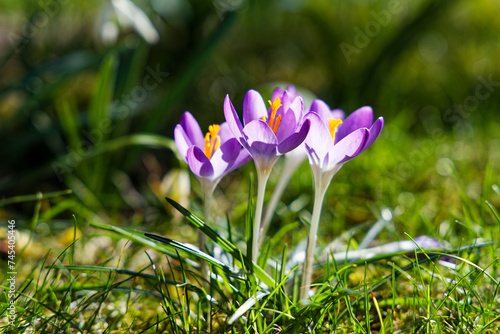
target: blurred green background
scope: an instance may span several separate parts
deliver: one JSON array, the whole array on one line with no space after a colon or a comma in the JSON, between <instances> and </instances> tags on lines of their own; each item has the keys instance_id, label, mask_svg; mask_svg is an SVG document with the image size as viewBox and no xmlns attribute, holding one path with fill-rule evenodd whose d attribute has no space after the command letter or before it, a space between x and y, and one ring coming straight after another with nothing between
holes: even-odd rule
<instances>
[{"instance_id":1,"label":"blurred green background","mask_svg":"<svg viewBox=\"0 0 500 334\"><path fill-rule=\"evenodd\" d=\"M199 186L170 148L173 129L184 111L189 110L199 121L204 131L210 124L224 121L222 104L228 93L240 113L244 94L249 89L259 89L265 96L277 84L294 84L306 94L312 94L324 100L333 108L342 108L348 113L363 105L372 105L377 116L385 116L386 128L376 145L339 174L330 190L336 196L328 202L325 217L336 210L340 232L345 219L360 223L371 217L366 207L367 198L381 207L408 209L421 196L426 198L415 212L432 221L440 213L447 214L446 201L454 201L456 192L432 182L441 176L451 176L450 168L464 169L460 177L468 194L480 193L483 172L489 162L495 181L500 155L498 109L500 98L499 2L488 0L343 1L269 0L149 0L83 1L49 0L32 1L2 0L0 8L0 191L2 198L71 188L74 194L67 199L56 199L41 209L49 219L65 212L76 212L84 221L97 219L130 224L152 224L172 215L161 197L168 195L185 204L190 197L190 183L199 194ZM235 203L218 202L220 212L232 207L243 214L248 171L254 171L251 163L222 182L219 197L225 196ZM306 166L284 197L284 203L295 203L296 212L310 207L311 177ZM3 216L30 217L34 204L18 203L1 212ZM350 201L339 201L344 195Z\"/></svg>"}]
</instances>

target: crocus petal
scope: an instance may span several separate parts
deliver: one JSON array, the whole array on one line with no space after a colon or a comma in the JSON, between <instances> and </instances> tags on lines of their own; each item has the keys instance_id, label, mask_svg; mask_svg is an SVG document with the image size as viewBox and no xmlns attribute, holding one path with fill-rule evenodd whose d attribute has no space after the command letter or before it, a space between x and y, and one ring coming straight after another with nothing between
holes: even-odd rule
<instances>
[{"instance_id":1,"label":"crocus petal","mask_svg":"<svg viewBox=\"0 0 500 334\"><path fill-rule=\"evenodd\" d=\"M284 154L294 149L300 145L304 141L308 134L310 129L311 123L309 119L306 119L299 130L291 135L280 143L278 146L278 150L280 154Z\"/></svg>"},{"instance_id":2,"label":"crocus petal","mask_svg":"<svg viewBox=\"0 0 500 334\"><path fill-rule=\"evenodd\" d=\"M235 138L232 138L228 140L214 153L222 152L220 158L224 161L230 164L231 163L236 159L241 149L241 145L239 143Z\"/></svg>"},{"instance_id":3,"label":"crocus petal","mask_svg":"<svg viewBox=\"0 0 500 334\"><path fill-rule=\"evenodd\" d=\"M195 146L191 146L187 152L187 161L189 166L191 170L196 176L206 178L211 178L214 174L214 170L212 165L210 161L201 149Z\"/></svg>"},{"instance_id":4,"label":"crocus petal","mask_svg":"<svg viewBox=\"0 0 500 334\"><path fill-rule=\"evenodd\" d=\"M215 152L210 160L214 170L214 177L217 178L223 176L228 168L232 165L234 161L237 157L241 149L240 143L234 138L230 138L230 139L223 143L219 149L215 151Z\"/></svg>"},{"instance_id":5,"label":"crocus petal","mask_svg":"<svg viewBox=\"0 0 500 334\"><path fill-rule=\"evenodd\" d=\"M295 86L293 85L288 85L286 89L286 90L290 96L291 95L294 98L298 96L299 94Z\"/></svg>"},{"instance_id":6,"label":"crocus petal","mask_svg":"<svg viewBox=\"0 0 500 334\"><path fill-rule=\"evenodd\" d=\"M287 111L294 100L295 97L291 96L286 90L281 97L281 102L283 110L283 111Z\"/></svg>"},{"instance_id":7,"label":"crocus petal","mask_svg":"<svg viewBox=\"0 0 500 334\"><path fill-rule=\"evenodd\" d=\"M356 130L360 128L368 128L371 126L373 119L373 112L372 107L366 106L358 109L349 115L344 121L338 128L336 135L336 142L338 142L351 133Z\"/></svg>"},{"instance_id":8,"label":"crocus petal","mask_svg":"<svg viewBox=\"0 0 500 334\"><path fill-rule=\"evenodd\" d=\"M233 134L239 142L243 145L244 138L243 131L243 127L234 107L230 100L228 95L226 95L223 108L226 121Z\"/></svg>"},{"instance_id":9,"label":"crocus petal","mask_svg":"<svg viewBox=\"0 0 500 334\"><path fill-rule=\"evenodd\" d=\"M384 124L384 120L383 117L379 117L374 123L371 127L369 131L369 136L365 144L364 143L363 151L365 150L377 139L381 132Z\"/></svg>"},{"instance_id":10,"label":"crocus petal","mask_svg":"<svg viewBox=\"0 0 500 334\"><path fill-rule=\"evenodd\" d=\"M331 111L331 119L339 119L344 120L345 116L345 114L343 110L339 109L335 109Z\"/></svg>"},{"instance_id":11,"label":"crocus petal","mask_svg":"<svg viewBox=\"0 0 500 334\"><path fill-rule=\"evenodd\" d=\"M302 97L298 96L299 97L295 97L295 98L289 107L294 114L297 121L298 121L302 118L304 109L304 103ZM288 112L286 109L284 110Z\"/></svg>"},{"instance_id":12,"label":"crocus petal","mask_svg":"<svg viewBox=\"0 0 500 334\"><path fill-rule=\"evenodd\" d=\"M273 101L277 98L279 97L283 99L283 96L285 92L285 90L290 98L290 102L292 102L299 94L297 90L294 85L288 85L284 91L281 87L279 87L275 88L272 93L271 96L271 101Z\"/></svg>"},{"instance_id":13,"label":"crocus petal","mask_svg":"<svg viewBox=\"0 0 500 334\"><path fill-rule=\"evenodd\" d=\"M268 163L274 163L273 159L277 157L277 140L275 135L267 123L261 120L255 120L247 124L243 130L244 134L246 137L247 149L252 156L258 168L264 168L270 164Z\"/></svg>"},{"instance_id":14,"label":"crocus petal","mask_svg":"<svg viewBox=\"0 0 500 334\"><path fill-rule=\"evenodd\" d=\"M274 89L271 95L271 101L273 101L277 98L279 97L280 99L283 95L284 91L279 87L278 87Z\"/></svg>"},{"instance_id":15,"label":"crocus petal","mask_svg":"<svg viewBox=\"0 0 500 334\"><path fill-rule=\"evenodd\" d=\"M250 155L246 149L241 149L237 157L234 161L232 165L225 171L228 173L236 169L237 169L245 164L252 159Z\"/></svg>"},{"instance_id":16,"label":"crocus petal","mask_svg":"<svg viewBox=\"0 0 500 334\"><path fill-rule=\"evenodd\" d=\"M369 135L369 131L365 128L361 128L354 131L349 134L336 144L334 146L330 151L329 159L330 158L329 164L338 164L346 162L350 160L360 154Z\"/></svg>"},{"instance_id":17,"label":"crocus petal","mask_svg":"<svg viewBox=\"0 0 500 334\"><path fill-rule=\"evenodd\" d=\"M310 156L315 158L316 163L321 165L320 161L321 163L329 151L333 146L333 140L329 130L326 126L323 120L320 115L315 112L310 112L306 117L310 120L311 124L311 129L308 134L305 140L306 150L311 154L314 150L314 155Z\"/></svg>"},{"instance_id":18,"label":"crocus petal","mask_svg":"<svg viewBox=\"0 0 500 334\"><path fill-rule=\"evenodd\" d=\"M268 114L265 103L261 95L257 91L253 90L249 90L245 95L243 105L243 120L245 125L249 123L253 120L260 119L264 116L267 117Z\"/></svg>"},{"instance_id":19,"label":"crocus petal","mask_svg":"<svg viewBox=\"0 0 500 334\"><path fill-rule=\"evenodd\" d=\"M278 143L276 136L271 129L268 124L261 120L255 120L247 124L243 130L243 134L245 135L247 142L250 147L256 142L273 145L276 147Z\"/></svg>"},{"instance_id":20,"label":"crocus petal","mask_svg":"<svg viewBox=\"0 0 500 334\"><path fill-rule=\"evenodd\" d=\"M187 157L187 152L190 146L193 146L192 142L191 142L183 128L181 124L177 124L175 128L174 129L174 140L177 148L182 158L186 161Z\"/></svg>"},{"instance_id":21,"label":"crocus petal","mask_svg":"<svg viewBox=\"0 0 500 334\"><path fill-rule=\"evenodd\" d=\"M324 123L327 124L329 119L334 120L344 120L345 116L343 110L339 109L330 110L330 108L324 101L319 99L315 99L312 103L310 109L311 112L314 112L320 115Z\"/></svg>"},{"instance_id":22,"label":"crocus petal","mask_svg":"<svg viewBox=\"0 0 500 334\"><path fill-rule=\"evenodd\" d=\"M328 124L328 119L331 118L331 112L329 106L323 101L319 99L315 99L312 103L310 107L310 111L313 112L317 113L322 119L325 124Z\"/></svg>"},{"instance_id":23,"label":"crocus petal","mask_svg":"<svg viewBox=\"0 0 500 334\"><path fill-rule=\"evenodd\" d=\"M182 117L180 123L186 133L188 138L190 139L192 144L199 147L204 147L204 137L201 128L196 120L190 112L185 112Z\"/></svg>"},{"instance_id":24,"label":"crocus petal","mask_svg":"<svg viewBox=\"0 0 500 334\"><path fill-rule=\"evenodd\" d=\"M293 132L296 127L297 118L292 110L287 110L289 111L282 114L281 115L281 119L280 124L276 133L276 135L278 142L280 142L286 138L293 133Z\"/></svg>"},{"instance_id":25,"label":"crocus petal","mask_svg":"<svg viewBox=\"0 0 500 334\"><path fill-rule=\"evenodd\" d=\"M228 140L235 137L229 126L227 122L224 122L219 125L219 129L218 136L220 137L221 143L225 143Z\"/></svg>"}]
</instances>

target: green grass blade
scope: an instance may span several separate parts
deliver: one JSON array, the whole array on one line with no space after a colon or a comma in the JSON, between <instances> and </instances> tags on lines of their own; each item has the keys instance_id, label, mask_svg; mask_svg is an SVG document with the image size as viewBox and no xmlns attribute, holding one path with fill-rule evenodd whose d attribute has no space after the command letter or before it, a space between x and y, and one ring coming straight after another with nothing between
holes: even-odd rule
<instances>
[{"instance_id":1,"label":"green grass blade","mask_svg":"<svg viewBox=\"0 0 500 334\"><path fill-rule=\"evenodd\" d=\"M223 248L227 252L231 254L235 260L239 262L243 259L247 263L249 263L247 259L241 252L238 248L207 225L198 217L192 213L170 198L166 198L168 202L176 208L180 212L185 216L188 221L201 230L211 239ZM275 282L269 274L259 266L253 262L253 270L257 277L261 280L271 288L275 286Z\"/></svg>"},{"instance_id":2,"label":"green grass blade","mask_svg":"<svg viewBox=\"0 0 500 334\"><path fill-rule=\"evenodd\" d=\"M260 291L261 292L257 292L256 296L252 296L244 303L238 308L236 312L232 315L228 321L228 324L232 325L235 321L239 318L252 307L253 307L258 300L260 300L266 296L270 294L270 292L266 292Z\"/></svg>"},{"instance_id":3,"label":"green grass blade","mask_svg":"<svg viewBox=\"0 0 500 334\"><path fill-rule=\"evenodd\" d=\"M70 147L74 150L76 150L78 145L82 139L80 134L81 132L81 125L79 119L77 107L64 100L56 101L55 109L59 117L61 123L61 127L64 134L68 141Z\"/></svg>"},{"instance_id":4,"label":"green grass blade","mask_svg":"<svg viewBox=\"0 0 500 334\"><path fill-rule=\"evenodd\" d=\"M485 202L487 206L488 206L498 223L500 223L500 215L496 209L490 202L486 200Z\"/></svg>"},{"instance_id":5,"label":"green grass blade","mask_svg":"<svg viewBox=\"0 0 500 334\"><path fill-rule=\"evenodd\" d=\"M175 252L166 247L162 244L159 244L148 238L142 236L143 234L137 231L130 231L115 226L93 222L88 225L104 230L113 232L117 234L128 238L132 241L134 241L151 248L157 251L172 257L176 256ZM198 263L185 258L184 259L187 263L196 268L198 267Z\"/></svg>"},{"instance_id":6,"label":"green grass blade","mask_svg":"<svg viewBox=\"0 0 500 334\"><path fill-rule=\"evenodd\" d=\"M177 250L180 250L193 255L194 256L208 262L217 268L221 269L225 272L234 277L239 277L237 271L218 260L207 254L190 245L186 244L173 240L157 235L149 233L144 233L145 236L156 241L169 246Z\"/></svg>"},{"instance_id":7,"label":"green grass blade","mask_svg":"<svg viewBox=\"0 0 500 334\"><path fill-rule=\"evenodd\" d=\"M10 204L26 202L33 201L37 201L41 199L48 199L63 196L72 194L72 190L70 189L66 189L66 190L47 193L41 193L19 196L12 197L0 200L0 207L2 207Z\"/></svg>"},{"instance_id":8,"label":"green grass blade","mask_svg":"<svg viewBox=\"0 0 500 334\"><path fill-rule=\"evenodd\" d=\"M111 116L109 111L112 100L114 89L116 70L116 57L112 54L105 58L99 72L96 84L90 104L88 113L89 121L89 137L93 138L93 144L97 145L106 139L110 132L111 126ZM100 159L93 162L91 172L88 176L89 178L88 182L89 188L99 193L104 184L104 180L107 176L106 167L109 163L109 157L105 156Z\"/></svg>"},{"instance_id":9,"label":"green grass blade","mask_svg":"<svg viewBox=\"0 0 500 334\"><path fill-rule=\"evenodd\" d=\"M170 198L166 197L166 200L180 212L184 215L187 220L200 230L211 239L223 248L223 250L233 255L234 257L239 258L239 249L228 240L219 235L218 233L207 225L198 217L192 213Z\"/></svg>"}]
</instances>

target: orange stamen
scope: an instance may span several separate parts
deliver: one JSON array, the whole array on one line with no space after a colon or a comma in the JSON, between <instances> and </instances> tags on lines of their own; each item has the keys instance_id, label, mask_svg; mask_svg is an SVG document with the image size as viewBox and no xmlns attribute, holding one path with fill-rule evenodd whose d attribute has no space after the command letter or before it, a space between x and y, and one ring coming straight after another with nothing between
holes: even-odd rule
<instances>
[{"instance_id":1,"label":"orange stamen","mask_svg":"<svg viewBox=\"0 0 500 334\"><path fill-rule=\"evenodd\" d=\"M280 115L279 114L277 118L276 116L277 110L282 106L280 98L275 98L274 102L268 101L271 106L271 115L268 124L271 128L275 135L277 131L281 121L282 116ZM263 115L262 120L266 122L266 117L264 116Z\"/></svg>"},{"instance_id":2,"label":"orange stamen","mask_svg":"<svg viewBox=\"0 0 500 334\"><path fill-rule=\"evenodd\" d=\"M330 133L333 140L335 143L335 137L336 131L338 127L338 126L342 124L342 120L338 119L328 119L329 123Z\"/></svg>"},{"instance_id":3,"label":"orange stamen","mask_svg":"<svg viewBox=\"0 0 500 334\"><path fill-rule=\"evenodd\" d=\"M274 125L272 129L275 134L276 134L277 131L281 121L282 115L278 115L278 116L275 120L275 121Z\"/></svg>"},{"instance_id":4,"label":"orange stamen","mask_svg":"<svg viewBox=\"0 0 500 334\"><path fill-rule=\"evenodd\" d=\"M216 124L209 126L209 132L206 133L205 137L205 141L204 152L208 159L211 159L216 150L220 148L220 142L221 140L219 135L218 137L218 131L219 133L220 126Z\"/></svg>"}]
</instances>

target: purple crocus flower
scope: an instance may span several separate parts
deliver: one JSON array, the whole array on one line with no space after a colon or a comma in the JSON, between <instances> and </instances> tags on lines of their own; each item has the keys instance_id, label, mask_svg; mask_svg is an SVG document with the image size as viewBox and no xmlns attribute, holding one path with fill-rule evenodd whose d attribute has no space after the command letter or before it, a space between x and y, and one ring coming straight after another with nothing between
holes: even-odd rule
<instances>
[{"instance_id":1,"label":"purple crocus flower","mask_svg":"<svg viewBox=\"0 0 500 334\"><path fill-rule=\"evenodd\" d=\"M310 124L308 120L301 122L304 105L301 96L295 97L286 91L280 96L276 93L272 100L269 109L266 108L264 101L260 94L254 90L249 90L245 96L243 106L243 118L244 124L242 124L230 99L227 95L224 102L224 112L226 120L234 135L239 142L251 155L258 171L266 172L271 170L274 164L280 156L294 149L304 141L309 131Z\"/></svg>"},{"instance_id":2,"label":"purple crocus flower","mask_svg":"<svg viewBox=\"0 0 500 334\"><path fill-rule=\"evenodd\" d=\"M323 186L327 187L330 182L331 178L342 166L346 162L354 158L368 148L378 137L383 127L384 121L380 116L372 125L373 117L373 111L371 107L366 106L358 109L342 121L343 114L341 110L336 110L330 111L329 107L321 100L315 100L310 108L312 112L307 115L311 122L311 127L315 131L311 131L305 141L306 150L315 178L321 177L323 180Z\"/></svg>"},{"instance_id":3,"label":"purple crocus flower","mask_svg":"<svg viewBox=\"0 0 500 334\"><path fill-rule=\"evenodd\" d=\"M180 123L174 128L174 137L177 148L181 156L187 163L192 171L200 181L205 191L210 191L210 195L222 177L231 171L241 166L250 160L250 156L242 147L232 134L227 123L217 124L209 126L209 130L204 137L198 123L191 113L185 112L182 117Z\"/></svg>"},{"instance_id":4,"label":"purple crocus flower","mask_svg":"<svg viewBox=\"0 0 500 334\"><path fill-rule=\"evenodd\" d=\"M224 175L248 162L251 158L247 151L241 147L240 143L235 139L231 132L227 123L217 124L209 126L209 130L204 137L198 123L191 113L185 112L182 117L180 123L174 128L174 139L179 153L199 180L202 186L204 194L204 218L206 223L210 223L210 206L213 192L218 183ZM201 251L205 250L206 237L201 230L198 230L198 246ZM208 276L208 266L206 262L202 261L200 265L202 277Z\"/></svg>"},{"instance_id":5,"label":"purple crocus flower","mask_svg":"<svg viewBox=\"0 0 500 334\"><path fill-rule=\"evenodd\" d=\"M314 177L315 196L305 260L301 288L301 299L308 298L312 275L312 265L316 244L317 235L322 206L325 194L333 176L346 162L357 156L369 147L378 137L383 127L384 121L382 117L378 118L373 124L373 109L367 106L357 109L343 121L335 115L338 111L332 111L323 101L317 100L311 105L311 112L307 116L311 123L311 129L305 141L306 150Z\"/></svg>"},{"instance_id":6,"label":"purple crocus flower","mask_svg":"<svg viewBox=\"0 0 500 334\"><path fill-rule=\"evenodd\" d=\"M268 110L261 95L256 90L249 90L245 96L243 106L243 124L242 124L230 99L227 95L224 102L224 112L227 123L238 141L249 153L252 157L256 166L258 183L255 217L253 232L252 259L256 263L258 255L258 244L261 227L263 203L266 185L272 168L280 156L298 147L305 139L309 131L310 123L308 119L303 120L304 103L300 96L296 96L296 92L274 91Z\"/></svg>"},{"instance_id":7,"label":"purple crocus flower","mask_svg":"<svg viewBox=\"0 0 500 334\"><path fill-rule=\"evenodd\" d=\"M210 223L210 209L213 192L218 183L224 175L241 166L250 160L250 155L241 146L232 134L227 123L210 125L209 130L204 137L198 123L191 113L185 112L182 117L180 123L174 128L174 139L179 153L199 180L202 186L204 194L204 218L206 223ZM198 230L198 246L201 251L205 250L206 237L201 230ZM200 264L202 277L207 277L209 272L207 263L203 261Z\"/></svg>"}]
</instances>

